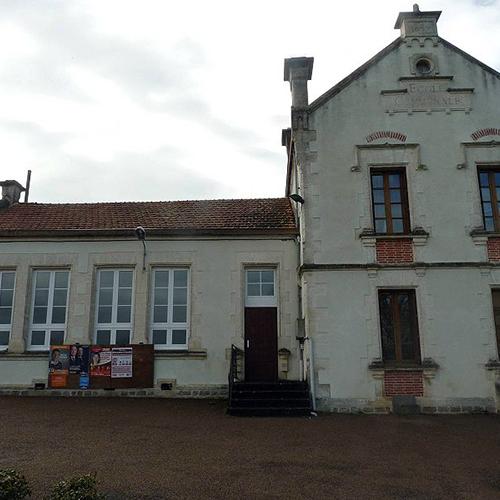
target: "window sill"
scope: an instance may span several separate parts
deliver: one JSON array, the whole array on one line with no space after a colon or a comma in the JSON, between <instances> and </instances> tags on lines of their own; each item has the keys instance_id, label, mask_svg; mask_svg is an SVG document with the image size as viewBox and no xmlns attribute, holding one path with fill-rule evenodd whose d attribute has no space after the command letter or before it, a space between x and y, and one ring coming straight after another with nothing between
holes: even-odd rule
<instances>
[{"instance_id":1,"label":"window sill","mask_svg":"<svg viewBox=\"0 0 500 500\"><path fill-rule=\"evenodd\" d=\"M487 370L496 371L500 371L500 362L499 360L495 360L491 359L486 363L485 367Z\"/></svg>"},{"instance_id":2,"label":"window sill","mask_svg":"<svg viewBox=\"0 0 500 500\"><path fill-rule=\"evenodd\" d=\"M408 233L396 234L377 234L373 229L369 228L363 229L359 236L364 246L375 246L377 240L392 240L411 239L416 246L425 245L430 234L422 228L418 227Z\"/></svg>"},{"instance_id":3,"label":"window sill","mask_svg":"<svg viewBox=\"0 0 500 500\"><path fill-rule=\"evenodd\" d=\"M491 231L487 231L481 228L477 228L470 231L470 235L475 245L479 246L486 245L489 238L500 238L500 232Z\"/></svg>"},{"instance_id":4,"label":"window sill","mask_svg":"<svg viewBox=\"0 0 500 500\"><path fill-rule=\"evenodd\" d=\"M434 377L440 366L431 358L424 358L423 363L405 364L400 364L384 363L384 361L380 359L375 359L368 365L368 369L371 371L374 378L383 378L385 372L396 371L419 371L423 372L424 377L428 379Z\"/></svg>"},{"instance_id":5,"label":"window sill","mask_svg":"<svg viewBox=\"0 0 500 500\"><path fill-rule=\"evenodd\" d=\"M207 352L205 349L191 350L183 350L161 349L155 349L154 354L154 359L207 359Z\"/></svg>"}]
</instances>

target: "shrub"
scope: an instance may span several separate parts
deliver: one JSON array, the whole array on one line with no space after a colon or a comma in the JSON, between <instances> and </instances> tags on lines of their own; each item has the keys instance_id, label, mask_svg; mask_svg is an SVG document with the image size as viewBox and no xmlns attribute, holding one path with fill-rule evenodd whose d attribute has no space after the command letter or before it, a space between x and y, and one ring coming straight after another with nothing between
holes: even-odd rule
<instances>
[{"instance_id":1,"label":"shrub","mask_svg":"<svg viewBox=\"0 0 500 500\"><path fill-rule=\"evenodd\" d=\"M0 469L0 500L13 500L24 499L31 495L31 491L24 476L13 469Z\"/></svg>"},{"instance_id":2,"label":"shrub","mask_svg":"<svg viewBox=\"0 0 500 500\"><path fill-rule=\"evenodd\" d=\"M95 475L91 474L87 474L82 476L76 477L66 480L61 481L55 484L51 493L47 498L49 500L98 500L105 499L104 495L98 493L96 479Z\"/></svg>"}]
</instances>

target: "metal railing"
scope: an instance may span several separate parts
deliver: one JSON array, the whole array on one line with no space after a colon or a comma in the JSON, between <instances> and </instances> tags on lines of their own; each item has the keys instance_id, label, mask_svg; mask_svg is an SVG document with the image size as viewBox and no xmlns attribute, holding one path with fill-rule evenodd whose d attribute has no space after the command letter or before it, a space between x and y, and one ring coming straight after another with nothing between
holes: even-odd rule
<instances>
[{"instance_id":1,"label":"metal railing","mask_svg":"<svg viewBox=\"0 0 500 500\"><path fill-rule=\"evenodd\" d=\"M242 350L233 344L231 346L231 352L230 365L228 377L228 392L229 406L231 406L232 395L234 383L242 380L242 376L239 363L240 359L244 354L243 350Z\"/></svg>"}]
</instances>

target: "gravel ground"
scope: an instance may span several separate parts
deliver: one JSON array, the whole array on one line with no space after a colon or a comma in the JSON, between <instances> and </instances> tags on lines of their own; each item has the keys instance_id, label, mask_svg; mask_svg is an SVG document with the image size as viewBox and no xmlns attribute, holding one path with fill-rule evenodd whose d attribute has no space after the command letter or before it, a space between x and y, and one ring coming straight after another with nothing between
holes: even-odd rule
<instances>
[{"instance_id":1,"label":"gravel ground","mask_svg":"<svg viewBox=\"0 0 500 500\"><path fill-rule=\"evenodd\" d=\"M500 498L500 418L496 416L421 416L417 417L322 415L316 418L244 418L226 416L224 402L146 399L108 399L16 398L2 397L0 401L0 467L15 467L27 476L37 498L43 498L52 483L75 474L97 472L100 488L112 499L216 498L239 499L284 498L364 498L421 499L446 498L461 499Z\"/></svg>"}]
</instances>

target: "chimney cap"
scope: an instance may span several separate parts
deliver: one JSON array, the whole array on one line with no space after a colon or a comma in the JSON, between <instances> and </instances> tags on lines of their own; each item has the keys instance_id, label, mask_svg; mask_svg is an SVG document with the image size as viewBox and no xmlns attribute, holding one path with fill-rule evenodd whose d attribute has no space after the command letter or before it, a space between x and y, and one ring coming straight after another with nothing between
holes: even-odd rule
<instances>
[{"instance_id":1,"label":"chimney cap","mask_svg":"<svg viewBox=\"0 0 500 500\"><path fill-rule=\"evenodd\" d=\"M0 187L4 187L15 186L22 192L26 190L25 189L18 181L14 180L3 180L5 181L0 181Z\"/></svg>"},{"instance_id":2,"label":"chimney cap","mask_svg":"<svg viewBox=\"0 0 500 500\"><path fill-rule=\"evenodd\" d=\"M418 4L414 4L413 11L409 12L400 12L397 19L395 24L394 29L400 29L404 21L408 19L430 18L434 19L434 22L437 22L442 12L443 11L420 11Z\"/></svg>"},{"instance_id":3,"label":"chimney cap","mask_svg":"<svg viewBox=\"0 0 500 500\"><path fill-rule=\"evenodd\" d=\"M291 70L301 70L306 72L301 75L304 79L309 80L312 78L312 74L314 59L313 57L294 57L285 59L284 70L284 81L291 81L294 77Z\"/></svg>"}]
</instances>

